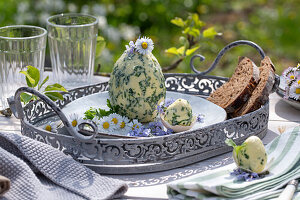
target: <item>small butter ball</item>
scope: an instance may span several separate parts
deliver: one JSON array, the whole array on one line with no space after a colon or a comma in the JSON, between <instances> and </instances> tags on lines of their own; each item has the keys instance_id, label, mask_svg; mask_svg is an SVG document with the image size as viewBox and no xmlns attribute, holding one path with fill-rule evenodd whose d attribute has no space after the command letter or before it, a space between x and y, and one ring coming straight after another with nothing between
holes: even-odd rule
<instances>
[{"instance_id":1,"label":"small butter ball","mask_svg":"<svg viewBox=\"0 0 300 200\"><path fill-rule=\"evenodd\" d=\"M238 151L233 150L233 157L237 166L243 169L249 170L253 172L259 173L263 171L267 162L267 154L265 150L264 146L261 140L256 136L251 136L245 140Z\"/></svg>"},{"instance_id":2,"label":"small butter ball","mask_svg":"<svg viewBox=\"0 0 300 200\"><path fill-rule=\"evenodd\" d=\"M164 120L168 122L169 124L173 126L178 125L186 126L190 126L193 119L192 108L188 101L183 99L178 99L167 108L165 113Z\"/></svg>"}]
</instances>

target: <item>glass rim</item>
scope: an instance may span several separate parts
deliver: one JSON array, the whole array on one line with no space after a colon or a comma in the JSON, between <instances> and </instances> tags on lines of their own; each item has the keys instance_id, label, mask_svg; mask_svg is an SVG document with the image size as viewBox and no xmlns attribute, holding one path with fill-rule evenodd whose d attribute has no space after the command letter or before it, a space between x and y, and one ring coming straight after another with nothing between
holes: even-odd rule
<instances>
[{"instance_id":1,"label":"glass rim","mask_svg":"<svg viewBox=\"0 0 300 200\"><path fill-rule=\"evenodd\" d=\"M9 28L23 28L21 27L27 28L31 28L40 30L44 31L42 33L37 35L25 37L13 37L1 36L0 34L0 39L15 40L33 39L42 37L47 35L47 30L41 27L29 25L12 25L8 26L0 27L0 31L1 30Z\"/></svg>"},{"instance_id":2,"label":"glass rim","mask_svg":"<svg viewBox=\"0 0 300 200\"><path fill-rule=\"evenodd\" d=\"M48 23L46 24L52 26L57 27L84 27L91 26L97 24L98 24L98 18L94 16L88 14L76 13L63 13L55 15L54 15L47 18L46 22ZM91 23L84 24L78 25L63 25L55 24L49 21L50 20L54 18L61 17L63 16L81 16L93 18L95 21Z\"/></svg>"}]
</instances>

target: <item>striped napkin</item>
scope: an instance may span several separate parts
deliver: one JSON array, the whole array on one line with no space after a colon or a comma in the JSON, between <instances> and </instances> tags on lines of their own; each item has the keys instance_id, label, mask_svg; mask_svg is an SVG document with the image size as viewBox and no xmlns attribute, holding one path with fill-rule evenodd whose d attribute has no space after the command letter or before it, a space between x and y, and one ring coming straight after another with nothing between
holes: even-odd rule
<instances>
[{"instance_id":1,"label":"striped napkin","mask_svg":"<svg viewBox=\"0 0 300 200\"><path fill-rule=\"evenodd\" d=\"M264 178L247 182L237 181L235 177L230 175L230 174L236 167L235 163L214 170L210 170L187 178L172 182L167 185L167 192L170 199L225 199L229 198L231 199L235 198L242 199L270 199L278 197L282 191L284 186L291 180L300 178L300 126L288 130L279 136L266 146L266 150L268 155L268 160L275 158L269 169L270 174L265 176ZM293 198L300 199L300 185Z\"/></svg>"}]
</instances>

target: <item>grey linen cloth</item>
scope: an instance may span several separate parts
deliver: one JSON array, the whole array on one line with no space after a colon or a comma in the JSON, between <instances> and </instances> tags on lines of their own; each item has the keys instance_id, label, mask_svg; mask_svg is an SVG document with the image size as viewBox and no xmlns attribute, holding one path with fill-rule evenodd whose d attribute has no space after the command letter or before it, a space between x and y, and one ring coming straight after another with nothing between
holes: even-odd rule
<instances>
[{"instance_id":1,"label":"grey linen cloth","mask_svg":"<svg viewBox=\"0 0 300 200\"><path fill-rule=\"evenodd\" d=\"M16 200L20 199L24 200L39 199L47 200L54 199L56 200L61 199L65 200L70 199L74 200L81 199L89 199L93 200L119 198L127 191L128 187L126 183L122 181L102 176L89 169L51 146L17 134L0 132L0 174L10 179L11 183L11 189L6 193L0 199Z\"/></svg>"}]
</instances>

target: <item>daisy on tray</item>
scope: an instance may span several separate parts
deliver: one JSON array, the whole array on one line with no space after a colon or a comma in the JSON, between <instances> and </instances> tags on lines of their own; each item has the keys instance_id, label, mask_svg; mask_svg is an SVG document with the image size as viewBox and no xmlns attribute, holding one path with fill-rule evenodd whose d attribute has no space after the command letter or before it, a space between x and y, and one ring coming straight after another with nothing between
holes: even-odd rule
<instances>
[{"instance_id":1,"label":"daisy on tray","mask_svg":"<svg viewBox=\"0 0 300 200\"><path fill-rule=\"evenodd\" d=\"M80 117L76 114L74 113L69 116L69 120L71 124L72 127L75 128L76 131L79 131L79 129L78 125L82 123L83 122L84 122L83 118L78 118Z\"/></svg>"},{"instance_id":2,"label":"daisy on tray","mask_svg":"<svg viewBox=\"0 0 300 200\"><path fill-rule=\"evenodd\" d=\"M115 131L116 134L123 135L127 135L127 133L131 130L133 125L127 117L123 116L121 116L121 119L118 127Z\"/></svg>"},{"instance_id":3,"label":"daisy on tray","mask_svg":"<svg viewBox=\"0 0 300 200\"><path fill-rule=\"evenodd\" d=\"M109 116L111 119L116 129L117 128L120 126L120 125L122 118L121 116L115 113L110 114Z\"/></svg>"},{"instance_id":4,"label":"daisy on tray","mask_svg":"<svg viewBox=\"0 0 300 200\"><path fill-rule=\"evenodd\" d=\"M111 134L113 132L114 128L114 123L112 121L112 117L108 116L104 116L106 117L102 117L99 121L98 128L99 132L104 133Z\"/></svg>"},{"instance_id":5,"label":"daisy on tray","mask_svg":"<svg viewBox=\"0 0 300 200\"><path fill-rule=\"evenodd\" d=\"M43 129L50 132L56 133L57 131L57 126L55 122L51 122L48 124L44 125Z\"/></svg>"}]
</instances>

